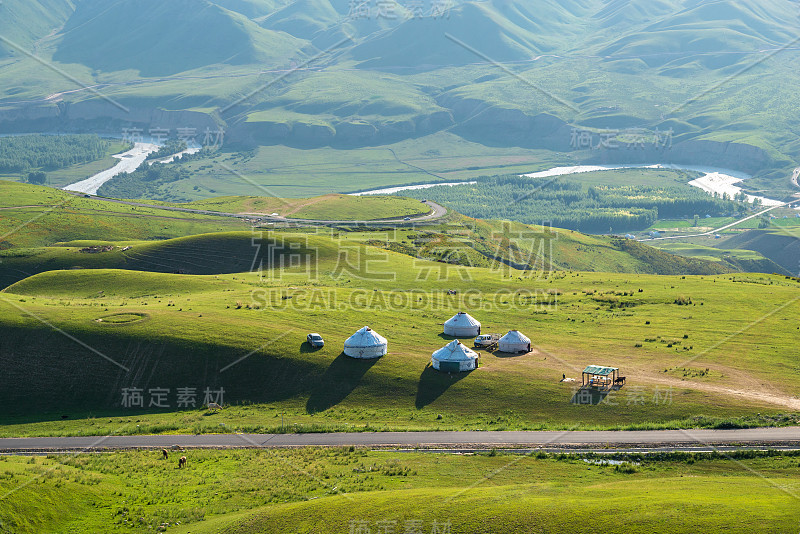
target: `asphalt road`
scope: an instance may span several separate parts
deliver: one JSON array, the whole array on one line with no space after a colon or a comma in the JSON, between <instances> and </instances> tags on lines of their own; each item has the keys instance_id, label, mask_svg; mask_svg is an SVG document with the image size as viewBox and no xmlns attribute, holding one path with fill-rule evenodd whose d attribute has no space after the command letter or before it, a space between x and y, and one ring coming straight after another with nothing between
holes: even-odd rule
<instances>
[{"instance_id":1,"label":"asphalt road","mask_svg":"<svg viewBox=\"0 0 800 534\"><path fill-rule=\"evenodd\" d=\"M800 427L783 427L724 430L594 431L529 431L399 432L282 434L233 434L64 437L0 438L0 451L13 452L81 451L86 452L120 449L153 448L157 449L178 446L185 448L247 448L251 447L280 448L311 446L351 446L366 447L431 448L443 450L517 447L541 448L549 450L563 449L587 449L607 447L666 450L707 450L713 447L735 448L767 446L800 447Z\"/></svg>"}]
</instances>

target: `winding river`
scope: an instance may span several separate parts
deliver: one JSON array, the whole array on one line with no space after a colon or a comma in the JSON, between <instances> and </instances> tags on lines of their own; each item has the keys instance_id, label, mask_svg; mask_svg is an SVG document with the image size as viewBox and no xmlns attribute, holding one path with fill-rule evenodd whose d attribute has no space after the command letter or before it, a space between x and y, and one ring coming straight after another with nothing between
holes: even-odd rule
<instances>
[{"instance_id":1,"label":"winding river","mask_svg":"<svg viewBox=\"0 0 800 534\"><path fill-rule=\"evenodd\" d=\"M159 148L156 144L146 143L135 143L134 148L126 152L112 156L120 160L115 166L99 173L84 180L63 187L64 190L73 191L92 195L96 195L99 188L118 174L132 172L136 170L139 166L143 164L149 154L155 151Z\"/></svg>"},{"instance_id":2,"label":"winding river","mask_svg":"<svg viewBox=\"0 0 800 534\"><path fill-rule=\"evenodd\" d=\"M720 195L726 193L732 197L743 190L735 184L753 177L751 175L741 172L728 169L711 167L673 164L621 164L617 165L583 165L564 167L556 167L546 170L522 175L527 177L538 178L554 177L589 172L625 169L672 169L698 172L704 175L688 183L693 186L697 187L711 194L716 193ZM465 182L434 183L378 189L356 193L352 195L392 194L400 191L409 190L424 189L441 185L453 186L477 183L474 180ZM769 207L784 204L780 201L759 196L747 195L750 202L758 198L764 206Z\"/></svg>"}]
</instances>

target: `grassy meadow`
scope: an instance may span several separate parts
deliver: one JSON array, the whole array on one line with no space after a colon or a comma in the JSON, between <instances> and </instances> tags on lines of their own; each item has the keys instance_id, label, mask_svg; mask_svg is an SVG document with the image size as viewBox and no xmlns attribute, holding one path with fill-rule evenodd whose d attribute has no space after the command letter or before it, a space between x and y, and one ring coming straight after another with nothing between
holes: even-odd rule
<instances>
[{"instance_id":1,"label":"grassy meadow","mask_svg":"<svg viewBox=\"0 0 800 534\"><path fill-rule=\"evenodd\" d=\"M535 531L559 533L582 531L591 517L591 526L607 532L658 531L668 524L671 532L790 532L797 528L796 503L798 457L795 453L712 455L669 454L623 457L617 465L602 463L598 456L487 453L471 454L443 454L335 448L330 449L190 451L174 452L164 461L159 450L41 457L0 457L0 490L7 498L0 500L0 529L17 533L62 532L152 532L193 533L320 532L347 533L356 528L417 528L424 532L498 532ZM177 456L188 456L187 469L177 469Z\"/></svg>"},{"instance_id":2,"label":"grassy meadow","mask_svg":"<svg viewBox=\"0 0 800 534\"><path fill-rule=\"evenodd\" d=\"M238 153L235 146L212 155L191 161L186 167L192 172L192 180L181 180L166 185L163 201L175 197L200 200L220 196L244 196L253 194L254 183L269 196L284 198L302 198L333 193L346 193L409 184L462 181L485 175L532 172L576 161L567 155L539 149L490 147L463 139L449 132L441 132L421 138L399 141L385 146L342 149L328 147L314 148L298 148L283 146L262 146ZM229 168L246 178L231 173Z\"/></svg>"},{"instance_id":3,"label":"grassy meadow","mask_svg":"<svg viewBox=\"0 0 800 534\"><path fill-rule=\"evenodd\" d=\"M796 278L740 273L698 276L521 271L504 266L470 267L434 262L371 246L347 235L267 234L255 242L251 233L188 237L159 243L138 243L131 250L97 255L125 254L128 270L90 269L50 271L23 280L0 292L0 351L6 371L0 384L14 407L0 418L0 435L319 430L609 428L784 424L796 422L797 396L793 350L800 296ZM441 332L441 322L464 309L483 322L483 332L524 331L536 347L530 355L483 354L479 370L450 377L427 367L431 353L449 340ZM145 389L190 387L224 389L229 408L211 418L197 407L133 408L120 407L123 387ZM618 366L629 384L597 406L574 405L575 384L561 381L562 375L580 380L580 370L590 363ZM355 361L340 354L345 338L366 324L389 338L389 355L376 361ZM324 349L312 350L305 343L305 334L316 330L327 340ZM172 274L183 266L195 274Z\"/></svg>"},{"instance_id":4,"label":"grassy meadow","mask_svg":"<svg viewBox=\"0 0 800 534\"><path fill-rule=\"evenodd\" d=\"M430 212L430 208L421 204L418 200L400 197L367 195L357 196L331 194L312 198L300 199L287 199L261 196L233 197L220 197L181 204L182 207L215 211L267 215L274 213L292 219L300 219L356 221L398 218L424 215Z\"/></svg>"}]
</instances>

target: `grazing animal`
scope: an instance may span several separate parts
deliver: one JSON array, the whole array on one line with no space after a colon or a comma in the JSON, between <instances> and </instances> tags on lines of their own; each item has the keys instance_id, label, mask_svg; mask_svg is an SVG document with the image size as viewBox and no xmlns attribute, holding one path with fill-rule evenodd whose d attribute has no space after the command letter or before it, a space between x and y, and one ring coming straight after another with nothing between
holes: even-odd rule
<instances>
[{"instance_id":1,"label":"grazing animal","mask_svg":"<svg viewBox=\"0 0 800 534\"><path fill-rule=\"evenodd\" d=\"M219 404L213 402L209 402L206 407L210 410L221 410L222 408L223 407Z\"/></svg>"},{"instance_id":2,"label":"grazing animal","mask_svg":"<svg viewBox=\"0 0 800 534\"><path fill-rule=\"evenodd\" d=\"M187 463L187 459L186 456L182 456L179 460L178 466L181 468L185 467Z\"/></svg>"},{"instance_id":3,"label":"grazing animal","mask_svg":"<svg viewBox=\"0 0 800 534\"><path fill-rule=\"evenodd\" d=\"M167 449L162 449L163 458L166 459L168 459L168 453Z\"/></svg>"}]
</instances>

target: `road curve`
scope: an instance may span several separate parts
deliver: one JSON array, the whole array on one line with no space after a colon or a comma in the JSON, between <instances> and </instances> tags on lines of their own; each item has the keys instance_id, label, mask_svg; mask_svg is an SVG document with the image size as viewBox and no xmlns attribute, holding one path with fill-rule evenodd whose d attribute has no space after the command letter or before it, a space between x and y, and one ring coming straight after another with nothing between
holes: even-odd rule
<instances>
[{"instance_id":1,"label":"road curve","mask_svg":"<svg viewBox=\"0 0 800 534\"><path fill-rule=\"evenodd\" d=\"M800 446L800 427L780 427L722 430L703 429L640 431L471 431L324 433L298 434L233 434L58 437L0 438L0 452L15 452L81 451L86 452L146 448L166 448L175 445L185 448L286 448L312 446L340 446L457 449L500 447L526 447L547 449L625 447L652 448L660 450L702 449L711 447Z\"/></svg>"}]
</instances>

